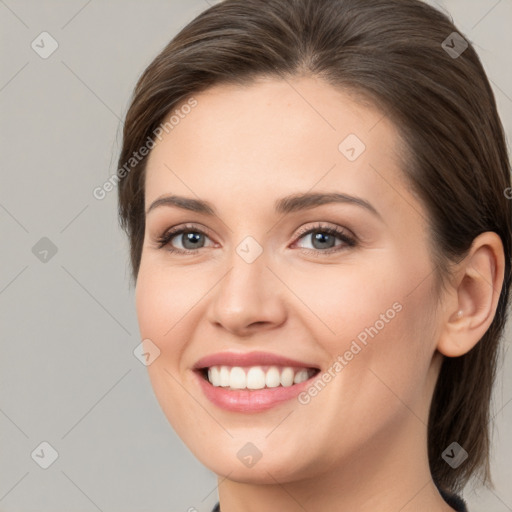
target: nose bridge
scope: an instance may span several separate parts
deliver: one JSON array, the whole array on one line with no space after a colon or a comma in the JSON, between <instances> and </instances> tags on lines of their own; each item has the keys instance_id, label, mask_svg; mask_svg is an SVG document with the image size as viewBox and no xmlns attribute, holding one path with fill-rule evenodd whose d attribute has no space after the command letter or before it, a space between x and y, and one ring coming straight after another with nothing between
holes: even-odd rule
<instances>
[{"instance_id":1,"label":"nose bridge","mask_svg":"<svg viewBox=\"0 0 512 512\"><path fill-rule=\"evenodd\" d=\"M267 267L269 260L268 255L261 244L253 236L246 236L233 250L229 257L229 269L219 283L216 292L213 297L210 312L210 320L223 326L229 330L235 331L243 329L254 323L278 323L282 321L284 313L284 307L280 300L280 295L275 276Z\"/></svg>"},{"instance_id":2,"label":"nose bridge","mask_svg":"<svg viewBox=\"0 0 512 512\"><path fill-rule=\"evenodd\" d=\"M219 284L224 296L223 300L227 300L231 302L233 307L240 308L242 300L245 308L249 307L253 301L264 300L268 284L268 280L271 275L267 268L268 258L261 245L252 237L249 236L243 239L234 249L229 258L229 272Z\"/></svg>"}]
</instances>

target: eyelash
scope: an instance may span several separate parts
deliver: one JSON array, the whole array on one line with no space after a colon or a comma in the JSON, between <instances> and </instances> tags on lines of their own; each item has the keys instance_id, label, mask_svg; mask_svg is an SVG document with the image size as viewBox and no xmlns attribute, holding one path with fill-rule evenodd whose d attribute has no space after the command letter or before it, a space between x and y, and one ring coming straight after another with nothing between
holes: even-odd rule
<instances>
[{"instance_id":1,"label":"eyelash","mask_svg":"<svg viewBox=\"0 0 512 512\"><path fill-rule=\"evenodd\" d=\"M294 243L307 235L318 232L334 236L340 239L345 244L333 247L326 250L314 249L301 249L305 254L313 254L317 256L321 254L327 254L339 252L347 247L354 247L358 244L356 238L347 234L346 230L336 227L326 226L320 223L310 228L307 228L299 232ZM184 255L188 255L196 253L201 248L193 250L179 249L173 248L170 244L171 240L178 235L186 233L193 233L208 236L206 232L192 225L188 225L183 227L173 228L166 232L156 240L159 249L169 246L166 250L171 253L176 253Z\"/></svg>"}]
</instances>

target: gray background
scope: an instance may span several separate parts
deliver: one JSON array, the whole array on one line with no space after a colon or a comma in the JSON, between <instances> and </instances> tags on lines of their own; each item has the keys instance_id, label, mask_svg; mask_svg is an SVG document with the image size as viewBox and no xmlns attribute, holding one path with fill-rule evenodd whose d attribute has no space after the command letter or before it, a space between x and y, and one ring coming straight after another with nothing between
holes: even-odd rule
<instances>
[{"instance_id":1,"label":"gray background","mask_svg":"<svg viewBox=\"0 0 512 512\"><path fill-rule=\"evenodd\" d=\"M145 367L132 353L140 341L129 274L127 242L117 226L115 189L102 202L91 195L115 171L120 143L121 124L136 78L174 34L209 4L204 0L128 1L44 1L0 0L1 67L0 78L1 155L0 222L1 233L0 298L1 351L0 364L0 512L187 511L191 506L200 511L210 510L217 498L216 477L195 460L171 428L154 398ZM447 0L436 4L451 14L460 31L474 43L491 80L509 141L512 130L512 76L510 63L512 0ZM509 350L495 392L493 409L495 416L493 470L496 489L475 491L469 486L464 493L471 512L512 512L511 460L512 456L512 358ZM32 41L47 30L60 46L45 60L31 48ZM45 440L58 452L58 459L46 470L34 462L48 460L50 451L37 448ZM46 236L58 250L53 256L47 241L38 242ZM510 348L510 324L504 348Z\"/></svg>"}]
</instances>

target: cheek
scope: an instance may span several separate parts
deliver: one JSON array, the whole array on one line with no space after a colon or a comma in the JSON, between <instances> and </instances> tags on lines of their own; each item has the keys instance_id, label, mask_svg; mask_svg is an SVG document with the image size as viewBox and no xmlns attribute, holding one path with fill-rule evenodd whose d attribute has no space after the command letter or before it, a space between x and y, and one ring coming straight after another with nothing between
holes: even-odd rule
<instances>
[{"instance_id":1,"label":"cheek","mask_svg":"<svg viewBox=\"0 0 512 512\"><path fill-rule=\"evenodd\" d=\"M187 295L192 293L189 287L178 293L179 283L171 281L176 273L162 272L157 265L151 265L141 263L135 293L135 300L137 316L141 339L148 339L159 348L160 354L147 368L157 398L162 401L162 395L179 393L177 385L173 377L180 378L180 359L190 334L183 331L186 322L179 322L185 314L184 306L189 302Z\"/></svg>"},{"instance_id":2,"label":"cheek","mask_svg":"<svg viewBox=\"0 0 512 512\"><path fill-rule=\"evenodd\" d=\"M187 395L183 391L183 379L182 356L191 334L187 329L190 324L190 319L193 315L192 305L197 301L196 295L190 286L183 286L183 278L179 278L180 272L170 272L154 264L148 264L146 260L140 267L135 293L135 302L141 339L149 339L160 349L160 354L147 368L148 373L154 393L164 413L179 435L184 436L183 425L190 425L194 418L187 419L191 414L190 405L187 401Z\"/></svg>"},{"instance_id":3,"label":"cheek","mask_svg":"<svg viewBox=\"0 0 512 512\"><path fill-rule=\"evenodd\" d=\"M348 266L327 266L314 272L304 273L300 280L295 279L294 290L299 297L307 297L306 304L309 310L303 314L308 329L327 355L326 362L329 367L338 361L332 372L342 378L335 378L343 393L350 392L363 399L357 402L369 410L391 402L401 407L398 396L407 403L414 403L421 398L434 348L434 327L432 319L431 271L428 260L410 259L406 261L396 255L382 252L369 264L363 264L362 260ZM291 273L285 280L292 278Z\"/></svg>"},{"instance_id":4,"label":"cheek","mask_svg":"<svg viewBox=\"0 0 512 512\"><path fill-rule=\"evenodd\" d=\"M164 293L164 289L160 283L158 273L151 269L150 271L146 265L141 264L137 281L135 293L135 301L138 321L141 337L144 339L149 338L163 351L162 340L166 331L172 326L172 320L173 310L169 307L168 300Z\"/></svg>"},{"instance_id":5,"label":"cheek","mask_svg":"<svg viewBox=\"0 0 512 512\"><path fill-rule=\"evenodd\" d=\"M137 315L140 330L142 338L149 338L158 345L163 355L174 354L176 359L180 352L180 345L187 337L183 331L186 325L190 325L190 318L194 317L194 307L201 299L207 291L206 285L204 280L200 279L191 267L178 269L168 268L160 262L153 262L148 258L141 263L135 293L135 299Z\"/></svg>"},{"instance_id":6,"label":"cheek","mask_svg":"<svg viewBox=\"0 0 512 512\"><path fill-rule=\"evenodd\" d=\"M411 289L403 268L401 273L397 271L397 264L383 251L376 252L372 258L363 258L355 254L338 265L319 265L300 272L293 268L289 269L282 268L283 281L294 283L293 290L307 309L297 302L297 307L291 314L299 313L310 329L314 329L319 339L331 355L337 354L339 349L344 348L340 340L350 340L360 335L364 339L365 330L376 324L380 332L384 326L388 328L389 320L393 320L406 295Z\"/></svg>"}]
</instances>

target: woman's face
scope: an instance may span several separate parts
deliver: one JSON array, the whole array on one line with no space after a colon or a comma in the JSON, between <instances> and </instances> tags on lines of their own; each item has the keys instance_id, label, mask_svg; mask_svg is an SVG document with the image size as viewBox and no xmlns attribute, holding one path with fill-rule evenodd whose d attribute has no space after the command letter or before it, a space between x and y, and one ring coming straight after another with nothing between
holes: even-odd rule
<instances>
[{"instance_id":1,"label":"woman's face","mask_svg":"<svg viewBox=\"0 0 512 512\"><path fill-rule=\"evenodd\" d=\"M175 430L201 462L218 474L240 481L283 482L306 478L335 468L367 466L393 447L395 456L403 449L411 456L424 455L428 409L440 361L437 351L435 314L439 299L434 293L434 274L428 248L427 213L408 188L401 169L395 126L381 112L355 102L351 97L314 78L261 80L247 87L220 85L195 96L198 105L181 111L179 122L157 142L148 159L145 188L146 230L135 296L141 335L154 360L148 367L151 382L162 409ZM186 230L158 243L171 228ZM168 200L172 195L186 198L175 203ZM213 384L205 380L208 366Z\"/></svg>"}]
</instances>

